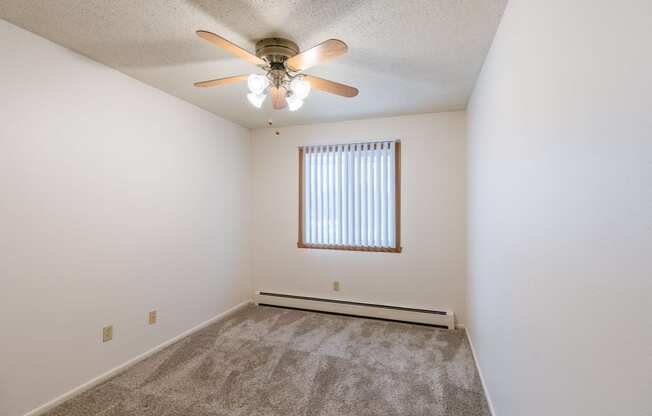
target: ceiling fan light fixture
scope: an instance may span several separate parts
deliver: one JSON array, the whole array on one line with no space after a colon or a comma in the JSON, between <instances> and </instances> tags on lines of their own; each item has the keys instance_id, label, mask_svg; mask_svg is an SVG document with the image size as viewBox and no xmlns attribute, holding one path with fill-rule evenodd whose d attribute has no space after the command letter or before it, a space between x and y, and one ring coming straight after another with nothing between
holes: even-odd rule
<instances>
[{"instance_id":1,"label":"ceiling fan light fixture","mask_svg":"<svg viewBox=\"0 0 652 416\"><path fill-rule=\"evenodd\" d=\"M304 100L309 94L311 90L311 86L309 82L303 79L303 76L298 76L292 80L290 84L290 88L295 96L300 100Z\"/></svg>"},{"instance_id":2,"label":"ceiling fan light fixture","mask_svg":"<svg viewBox=\"0 0 652 416\"><path fill-rule=\"evenodd\" d=\"M266 76L262 75L255 74L251 74L247 79L248 87L253 94L261 95L269 85L269 81Z\"/></svg>"},{"instance_id":3,"label":"ceiling fan light fixture","mask_svg":"<svg viewBox=\"0 0 652 416\"><path fill-rule=\"evenodd\" d=\"M293 93L287 97L287 102L289 111L295 111L301 108L303 104L303 100L300 97Z\"/></svg>"},{"instance_id":4,"label":"ceiling fan light fixture","mask_svg":"<svg viewBox=\"0 0 652 416\"><path fill-rule=\"evenodd\" d=\"M203 88L229 84L246 80L250 91L247 95L248 101L255 107L261 109L268 93L271 97L273 110L281 110L287 108L291 111L296 111L301 108L305 100L313 88L318 91L345 97L354 97L358 95L357 88L303 73L307 69L333 59L346 53L349 47L339 39L329 39L301 53L299 47L292 41L278 37L261 39L256 44L256 51L255 55L224 38L214 33L204 30L195 31L199 37L261 69L265 74L238 75L195 82L193 86Z\"/></svg>"},{"instance_id":5,"label":"ceiling fan light fixture","mask_svg":"<svg viewBox=\"0 0 652 416\"><path fill-rule=\"evenodd\" d=\"M261 108L266 96L265 94L257 94L252 92L252 93L247 94L247 98L252 105L257 108Z\"/></svg>"}]
</instances>

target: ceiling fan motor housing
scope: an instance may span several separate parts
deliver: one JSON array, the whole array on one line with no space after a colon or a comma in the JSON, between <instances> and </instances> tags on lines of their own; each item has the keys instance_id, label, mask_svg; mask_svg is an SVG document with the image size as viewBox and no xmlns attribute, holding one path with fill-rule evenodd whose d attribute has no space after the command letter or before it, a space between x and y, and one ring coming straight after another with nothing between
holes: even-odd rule
<instances>
[{"instance_id":1,"label":"ceiling fan motor housing","mask_svg":"<svg viewBox=\"0 0 652 416\"><path fill-rule=\"evenodd\" d=\"M282 63L289 58L298 54L299 52L299 48L296 43L286 39L280 38L266 38L256 42L256 54L258 57L267 59L271 63Z\"/></svg>"}]
</instances>

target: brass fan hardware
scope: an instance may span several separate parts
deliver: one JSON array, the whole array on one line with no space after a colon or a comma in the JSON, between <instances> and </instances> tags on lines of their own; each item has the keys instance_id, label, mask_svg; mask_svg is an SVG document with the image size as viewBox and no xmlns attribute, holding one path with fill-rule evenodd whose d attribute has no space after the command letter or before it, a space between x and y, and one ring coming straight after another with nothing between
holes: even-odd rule
<instances>
[{"instance_id":1,"label":"brass fan hardware","mask_svg":"<svg viewBox=\"0 0 652 416\"><path fill-rule=\"evenodd\" d=\"M289 40L281 38L266 38L256 42L256 55L211 32L199 30L196 35L258 67L265 71L265 75L241 75L199 82L195 83L196 87L212 87L247 80L251 93L246 96L254 106L260 108L266 97L267 91L271 96L273 109L282 109L287 107L290 111L294 111L301 107L311 88L344 97L355 97L359 91L353 87L302 73L302 71L340 56L346 53L348 49L347 45L340 40L330 39L301 53L297 44Z\"/></svg>"}]
</instances>

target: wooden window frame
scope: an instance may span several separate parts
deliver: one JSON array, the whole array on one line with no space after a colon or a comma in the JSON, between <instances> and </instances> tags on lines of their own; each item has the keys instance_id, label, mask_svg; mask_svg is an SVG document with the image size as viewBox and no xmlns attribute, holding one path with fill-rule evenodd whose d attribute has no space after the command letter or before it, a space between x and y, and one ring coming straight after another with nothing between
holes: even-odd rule
<instances>
[{"instance_id":1,"label":"wooden window frame","mask_svg":"<svg viewBox=\"0 0 652 416\"><path fill-rule=\"evenodd\" d=\"M395 147L395 193L394 197L395 201L395 247L389 247L348 246L340 245L318 244L311 244L303 242L304 228L304 214L303 210L304 194L304 167L304 148L300 147L298 150L299 171L298 169L299 186L298 219L298 234L297 247L303 249L317 249L336 250L366 252L402 253L400 234L401 228L400 224L401 214L401 143L397 141L394 145Z\"/></svg>"}]
</instances>

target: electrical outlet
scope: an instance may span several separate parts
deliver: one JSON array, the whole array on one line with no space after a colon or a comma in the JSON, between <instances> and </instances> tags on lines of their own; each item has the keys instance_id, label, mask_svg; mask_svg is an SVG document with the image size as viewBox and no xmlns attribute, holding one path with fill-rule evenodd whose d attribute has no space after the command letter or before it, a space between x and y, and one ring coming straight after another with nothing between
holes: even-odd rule
<instances>
[{"instance_id":1,"label":"electrical outlet","mask_svg":"<svg viewBox=\"0 0 652 416\"><path fill-rule=\"evenodd\" d=\"M107 342L112 340L113 336L113 329L112 325L110 325L103 328L102 335L103 342Z\"/></svg>"},{"instance_id":2,"label":"electrical outlet","mask_svg":"<svg viewBox=\"0 0 652 416\"><path fill-rule=\"evenodd\" d=\"M149 312L149 321L148 319L149 325L152 325L156 323L157 319L157 311L155 310Z\"/></svg>"},{"instance_id":3,"label":"electrical outlet","mask_svg":"<svg viewBox=\"0 0 652 416\"><path fill-rule=\"evenodd\" d=\"M334 281L333 284L333 290L336 291L340 291L340 282L338 281Z\"/></svg>"}]
</instances>

